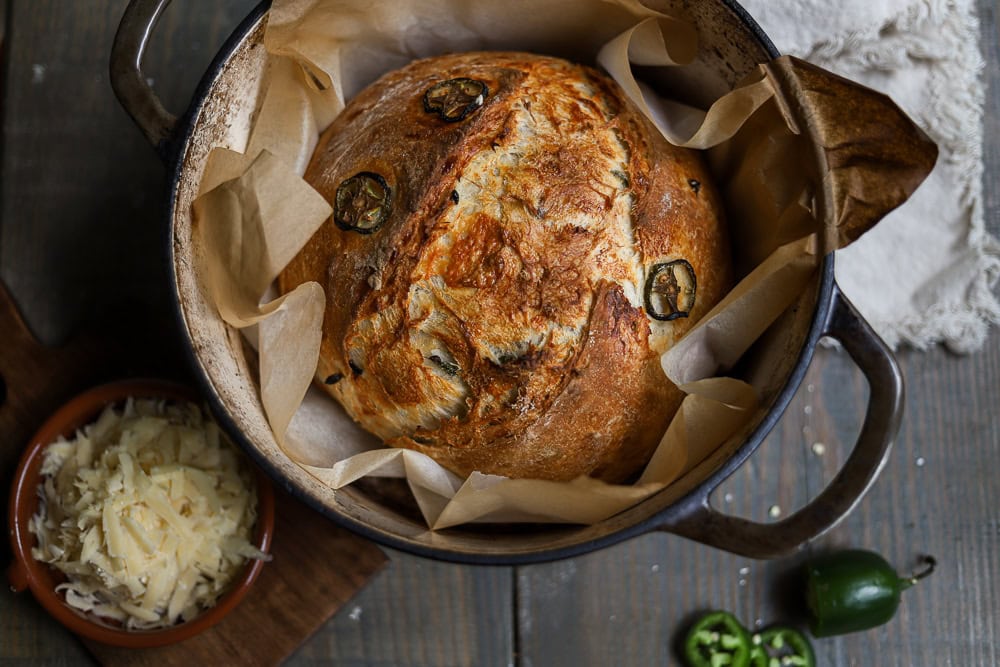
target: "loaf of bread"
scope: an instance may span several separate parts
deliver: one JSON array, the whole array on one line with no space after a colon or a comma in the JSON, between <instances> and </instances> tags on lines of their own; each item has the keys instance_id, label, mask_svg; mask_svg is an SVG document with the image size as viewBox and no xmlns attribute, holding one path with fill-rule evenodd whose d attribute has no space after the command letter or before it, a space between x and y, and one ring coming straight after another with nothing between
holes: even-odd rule
<instances>
[{"instance_id":1,"label":"loaf of bread","mask_svg":"<svg viewBox=\"0 0 1000 667\"><path fill-rule=\"evenodd\" d=\"M612 80L596 70L551 57L519 53L478 52L427 58L385 75L354 98L321 137L304 178L333 204L335 213L278 278L283 293L308 280L324 286L327 300L317 379L357 422L392 446L421 451L462 476L475 471L521 478L568 480L583 474L615 482L631 479L647 463L683 397L662 372L658 357L718 301L731 281L729 247L719 198L697 153L669 145Z\"/></svg>"}]
</instances>

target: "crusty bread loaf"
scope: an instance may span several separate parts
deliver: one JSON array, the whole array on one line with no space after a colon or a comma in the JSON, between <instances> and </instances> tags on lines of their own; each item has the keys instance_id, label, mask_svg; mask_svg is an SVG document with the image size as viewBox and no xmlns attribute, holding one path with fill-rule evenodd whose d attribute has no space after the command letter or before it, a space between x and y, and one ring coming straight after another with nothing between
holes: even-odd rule
<instances>
[{"instance_id":1,"label":"crusty bread loaf","mask_svg":"<svg viewBox=\"0 0 1000 667\"><path fill-rule=\"evenodd\" d=\"M597 71L554 58L520 53L465 53L421 60L384 76L353 99L322 136L304 178L335 206L335 213L279 277L283 293L306 281L317 281L326 289L327 305L317 378L356 421L390 445L422 451L456 473L484 472L522 478L568 480L583 474L620 482L637 473L653 452L683 395L662 373L658 357L718 301L731 280L729 252L720 203L697 153L669 145L612 80Z\"/></svg>"}]
</instances>

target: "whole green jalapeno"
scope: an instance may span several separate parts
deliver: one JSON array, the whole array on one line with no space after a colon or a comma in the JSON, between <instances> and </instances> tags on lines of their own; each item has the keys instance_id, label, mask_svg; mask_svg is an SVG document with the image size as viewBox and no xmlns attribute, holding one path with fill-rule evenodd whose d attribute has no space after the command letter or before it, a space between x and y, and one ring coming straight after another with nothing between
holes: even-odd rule
<instances>
[{"instance_id":1,"label":"whole green jalapeno","mask_svg":"<svg viewBox=\"0 0 1000 667\"><path fill-rule=\"evenodd\" d=\"M931 556L924 556L925 569L908 577L900 577L883 557L871 551L859 550L848 550L821 555L806 564L806 601L811 615L810 630L815 637L826 637L869 629L885 623L893 617L899 605L901 592L933 572L936 562Z\"/></svg>"}]
</instances>

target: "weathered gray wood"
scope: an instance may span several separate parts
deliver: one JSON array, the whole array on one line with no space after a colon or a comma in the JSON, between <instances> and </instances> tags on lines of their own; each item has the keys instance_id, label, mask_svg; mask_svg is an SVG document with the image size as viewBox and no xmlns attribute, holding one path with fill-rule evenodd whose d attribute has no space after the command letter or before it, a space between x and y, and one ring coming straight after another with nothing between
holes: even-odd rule
<instances>
[{"instance_id":1,"label":"weathered gray wood","mask_svg":"<svg viewBox=\"0 0 1000 667\"><path fill-rule=\"evenodd\" d=\"M512 568L463 566L436 562L388 550L392 564L294 655L287 665L332 664L348 667L377 666L424 667L505 667L514 663L512 599L513 591Z\"/></svg>"},{"instance_id":2,"label":"weathered gray wood","mask_svg":"<svg viewBox=\"0 0 1000 667\"><path fill-rule=\"evenodd\" d=\"M119 0L80 3L54 0L12 2L9 24L9 55L4 78L4 144L0 244L0 273L19 302L28 321L45 343L63 339L80 323L88 309L110 305L155 313L169 313L164 264L164 171L157 158L112 95L107 72L111 41L126 2ZM256 3L252 0L228 0L209 4L179 0L165 14L151 44L146 73L170 110L183 111L193 90L222 41Z\"/></svg>"}]
</instances>

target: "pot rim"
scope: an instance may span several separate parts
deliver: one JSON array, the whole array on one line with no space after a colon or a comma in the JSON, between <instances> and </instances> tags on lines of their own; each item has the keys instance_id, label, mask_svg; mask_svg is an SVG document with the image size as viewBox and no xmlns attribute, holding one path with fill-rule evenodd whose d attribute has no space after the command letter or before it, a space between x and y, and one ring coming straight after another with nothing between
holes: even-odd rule
<instances>
[{"instance_id":1,"label":"pot rim","mask_svg":"<svg viewBox=\"0 0 1000 667\"><path fill-rule=\"evenodd\" d=\"M819 280L815 309L809 329L797 359L766 415L733 455L686 494L651 516L608 534L562 547L498 554L468 553L446 548L430 546L381 530L325 505L304 490L289 483L275 464L252 444L226 408L201 364L187 325L179 291L173 239L173 222L186 154L194 132L195 124L220 74L234 53L265 17L270 7L270 0L262 0L237 27L222 46L203 76L186 111L180 118L175 131L165 145L165 161L169 170L166 235L167 263L173 295L173 317L184 338L184 351L202 393L216 420L257 465L288 493L335 523L384 546L434 560L473 565L518 565L548 562L580 555L610 546L656 529L665 522L678 517L704 497L706 489L714 489L750 457L778 422L804 378L818 343L826 331L835 292L834 253L823 256L818 272ZM736 0L719 0L743 23L772 59L781 55L760 26Z\"/></svg>"}]
</instances>

